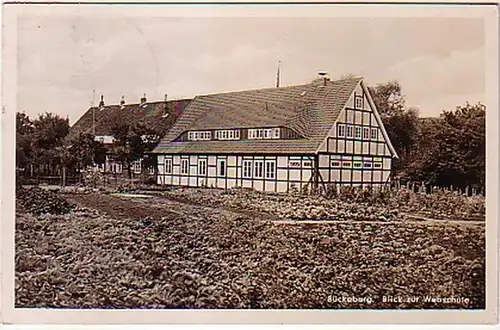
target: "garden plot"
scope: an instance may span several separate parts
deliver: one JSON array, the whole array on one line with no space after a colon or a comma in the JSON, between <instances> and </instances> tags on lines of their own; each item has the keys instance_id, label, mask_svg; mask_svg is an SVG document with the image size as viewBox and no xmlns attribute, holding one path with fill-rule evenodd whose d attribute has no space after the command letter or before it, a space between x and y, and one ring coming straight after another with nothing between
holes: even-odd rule
<instances>
[{"instance_id":1,"label":"garden plot","mask_svg":"<svg viewBox=\"0 0 500 330\"><path fill-rule=\"evenodd\" d=\"M414 222L370 223L355 222L284 225L215 205L193 205L163 198L130 198L96 194L66 196L78 207L70 213L62 215L35 215L19 211L16 218L16 307L127 308L310 308L333 309L484 308L485 225L466 226L453 223L418 223ZM383 301L387 296L420 297L415 301ZM366 297L363 301L335 300L339 297ZM444 300L449 298L462 299L451 302Z\"/></svg>"}]
</instances>

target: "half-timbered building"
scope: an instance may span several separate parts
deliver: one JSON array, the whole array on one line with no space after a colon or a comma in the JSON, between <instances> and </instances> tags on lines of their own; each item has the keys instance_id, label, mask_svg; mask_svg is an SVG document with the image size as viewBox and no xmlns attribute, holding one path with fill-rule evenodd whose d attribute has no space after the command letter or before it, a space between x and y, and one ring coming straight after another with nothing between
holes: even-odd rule
<instances>
[{"instance_id":1,"label":"half-timbered building","mask_svg":"<svg viewBox=\"0 0 500 330\"><path fill-rule=\"evenodd\" d=\"M284 87L243 91L197 96L186 108L184 112L153 151L158 157L158 183L163 185L186 186L204 186L221 188L246 187L263 191L282 192L309 187L324 187L328 184L345 185L380 186L390 181L391 161L397 155L389 139L376 107L362 78L352 78L333 81L326 78L320 78L308 84Z\"/></svg>"},{"instance_id":2,"label":"half-timbered building","mask_svg":"<svg viewBox=\"0 0 500 330\"><path fill-rule=\"evenodd\" d=\"M152 129L163 136L170 127L175 123L191 100L192 99L168 100L166 95L164 101L147 101L145 94L139 102L131 103L126 103L123 96L119 104L106 105L102 95L99 105L95 107L91 107L81 116L71 128L70 132L70 136L87 133L94 135L96 141L102 142L107 151L105 162L98 165L100 171L104 173L117 174L125 173L122 167L122 162L118 161L111 150L115 140L112 131L115 124L120 122L132 125L138 124L142 124L146 127ZM137 175L143 173L142 158L132 163L132 174ZM155 169L150 168L151 175Z\"/></svg>"}]
</instances>

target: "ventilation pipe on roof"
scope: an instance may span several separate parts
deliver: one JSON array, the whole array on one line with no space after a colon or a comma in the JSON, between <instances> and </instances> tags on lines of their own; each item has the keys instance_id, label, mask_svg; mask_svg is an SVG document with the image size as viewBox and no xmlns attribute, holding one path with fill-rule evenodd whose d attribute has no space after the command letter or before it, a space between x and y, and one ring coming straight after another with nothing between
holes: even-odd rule
<instances>
[{"instance_id":1,"label":"ventilation pipe on roof","mask_svg":"<svg viewBox=\"0 0 500 330\"><path fill-rule=\"evenodd\" d=\"M143 104L146 103L147 99L146 97L146 93L144 93L143 96L140 101L142 105Z\"/></svg>"},{"instance_id":2,"label":"ventilation pipe on roof","mask_svg":"<svg viewBox=\"0 0 500 330\"><path fill-rule=\"evenodd\" d=\"M125 105L125 98L123 94L121 97L120 105L122 106Z\"/></svg>"}]
</instances>

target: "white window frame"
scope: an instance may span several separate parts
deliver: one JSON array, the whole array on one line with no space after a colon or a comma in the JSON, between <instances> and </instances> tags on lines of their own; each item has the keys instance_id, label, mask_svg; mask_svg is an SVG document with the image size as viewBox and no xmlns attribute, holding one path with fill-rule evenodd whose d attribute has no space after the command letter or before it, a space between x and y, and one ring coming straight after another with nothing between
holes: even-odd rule
<instances>
[{"instance_id":1,"label":"white window frame","mask_svg":"<svg viewBox=\"0 0 500 330\"><path fill-rule=\"evenodd\" d=\"M273 131L273 138L275 139L279 139L280 137L280 128L274 128Z\"/></svg>"},{"instance_id":2,"label":"white window frame","mask_svg":"<svg viewBox=\"0 0 500 330\"><path fill-rule=\"evenodd\" d=\"M373 140L377 140L378 138L378 129L376 128L371 128L371 133L370 138Z\"/></svg>"},{"instance_id":3,"label":"white window frame","mask_svg":"<svg viewBox=\"0 0 500 330\"><path fill-rule=\"evenodd\" d=\"M217 177L226 177L227 175L227 160L225 159L218 159L217 162ZM222 172L224 173L221 173Z\"/></svg>"},{"instance_id":4,"label":"white window frame","mask_svg":"<svg viewBox=\"0 0 500 330\"><path fill-rule=\"evenodd\" d=\"M189 171L190 163L189 159L181 159L180 173L183 175L189 175Z\"/></svg>"},{"instance_id":5,"label":"white window frame","mask_svg":"<svg viewBox=\"0 0 500 330\"><path fill-rule=\"evenodd\" d=\"M373 164L373 168L377 169L381 169L382 167L382 162L374 162Z\"/></svg>"},{"instance_id":6,"label":"white window frame","mask_svg":"<svg viewBox=\"0 0 500 330\"><path fill-rule=\"evenodd\" d=\"M188 140L196 141L201 140L211 140L211 131L191 131L189 132L188 133Z\"/></svg>"},{"instance_id":7,"label":"white window frame","mask_svg":"<svg viewBox=\"0 0 500 330\"><path fill-rule=\"evenodd\" d=\"M221 130L215 131L215 138L219 140L239 140L240 138L240 134L239 130L235 130L231 129L233 130Z\"/></svg>"},{"instance_id":8,"label":"white window frame","mask_svg":"<svg viewBox=\"0 0 500 330\"><path fill-rule=\"evenodd\" d=\"M264 161L262 160L255 160L254 163L254 178L257 178L262 179L264 176Z\"/></svg>"},{"instance_id":9,"label":"white window frame","mask_svg":"<svg viewBox=\"0 0 500 330\"><path fill-rule=\"evenodd\" d=\"M155 173L155 169L154 166L150 166L148 169L148 173L150 174L154 174Z\"/></svg>"},{"instance_id":10,"label":"white window frame","mask_svg":"<svg viewBox=\"0 0 500 330\"><path fill-rule=\"evenodd\" d=\"M346 128L344 124L338 124L337 131L337 136L340 137L345 137L346 133Z\"/></svg>"},{"instance_id":11,"label":"white window frame","mask_svg":"<svg viewBox=\"0 0 500 330\"><path fill-rule=\"evenodd\" d=\"M265 129L249 129L248 132L248 139L279 139L280 137L280 128L267 128Z\"/></svg>"},{"instance_id":12,"label":"white window frame","mask_svg":"<svg viewBox=\"0 0 500 330\"><path fill-rule=\"evenodd\" d=\"M253 164L252 160L243 160L242 169L242 177L245 178L252 178L252 174Z\"/></svg>"},{"instance_id":13,"label":"white window frame","mask_svg":"<svg viewBox=\"0 0 500 330\"><path fill-rule=\"evenodd\" d=\"M265 163L265 178L268 179L276 179L276 161L274 160L266 160Z\"/></svg>"},{"instance_id":14,"label":"white window frame","mask_svg":"<svg viewBox=\"0 0 500 330\"><path fill-rule=\"evenodd\" d=\"M368 127L363 127L363 139L365 140L369 140L370 138L370 128Z\"/></svg>"},{"instance_id":15,"label":"white window frame","mask_svg":"<svg viewBox=\"0 0 500 330\"><path fill-rule=\"evenodd\" d=\"M361 139L362 137L362 128L359 126L355 126L355 138L357 139Z\"/></svg>"},{"instance_id":16,"label":"white window frame","mask_svg":"<svg viewBox=\"0 0 500 330\"><path fill-rule=\"evenodd\" d=\"M370 161L364 161L363 164L363 168L365 168L372 169L373 167L373 163ZM368 165L370 166L367 166Z\"/></svg>"},{"instance_id":17,"label":"white window frame","mask_svg":"<svg viewBox=\"0 0 500 330\"><path fill-rule=\"evenodd\" d=\"M359 161L354 161L353 164L353 168L355 169L359 169L363 168L363 162ZM357 165L359 166L356 166Z\"/></svg>"},{"instance_id":18,"label":"white window frame","mask_svg":"<svg viewBox=\"0 0 500 330\"><path fill-rule=\"evenodd\" d=\"M141 166L142 161L141 160L137 160L133 162L133 170L134 174L140 174L142 170L142 166Z\"/></svg>"},{"instance_id":19,"label":"white window frame","mask_svg":"<svg viewBox=\"0 0 500 330\"><path fill-rule=\"evenodd\" d=\"M351 138L353 137L354 133L354 127L351 125L346 125L346 137Z\"/></svg>"},{"instance_id":20,"label":"white window frame","mask_svg":"<svg viewBox=\"0 0 500 330\"><path fill-rule=\"evenodd\" d=\"M164 164L165 168L164 169L164 173L167 174L172 174L173 172L173 159L171 158L166 158Z\"/></svg>"},{"instance_id":21,"label":"white window frame","mask_svg":"<svg viewBox=\"0 0 500 330\"><path fill-rule=\"evenodd\" d=\"M205 176L207 173L207 159L205 158L201 158L203 159L198 159L198 175L201 176Z\"/></svg>"}]
</instances>

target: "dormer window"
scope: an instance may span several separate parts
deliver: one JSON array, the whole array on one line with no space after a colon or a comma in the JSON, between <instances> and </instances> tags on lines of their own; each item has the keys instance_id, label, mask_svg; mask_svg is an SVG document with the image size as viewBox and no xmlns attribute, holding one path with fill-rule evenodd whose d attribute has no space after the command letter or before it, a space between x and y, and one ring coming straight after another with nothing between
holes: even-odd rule
<instances>
[{"instance_id":1,"label":"dormer window","mask_svg":"<svg viewBox=\"0 0 500 330\"><path fill-rule=\"evenodd\" d=\"M279 139L280 137L280 128L270 128L268 129L249 129L248 132L248 139Z\"/></svg>"},{"instance_id":2,"label":"dormer window","mask_svg":"<svg viewBox=\"0 0 500 330\"><path fill-rule=\"evenodd\" d=\"M209 131L192 131L188 132L188 140L194 141L201 140L211 140L211 132Z\"/></svg>"},{"instance_id":3,"label":"dormer window","mask_svg":"<svg viewBox=\"0 0 500 330\"><path fill-rule=\"evenodd\" d=\"M219 130L215 131L215 139L220 140L239 140L240 138L240 131L238 130Z\"/></svg>"}]
</instances>

